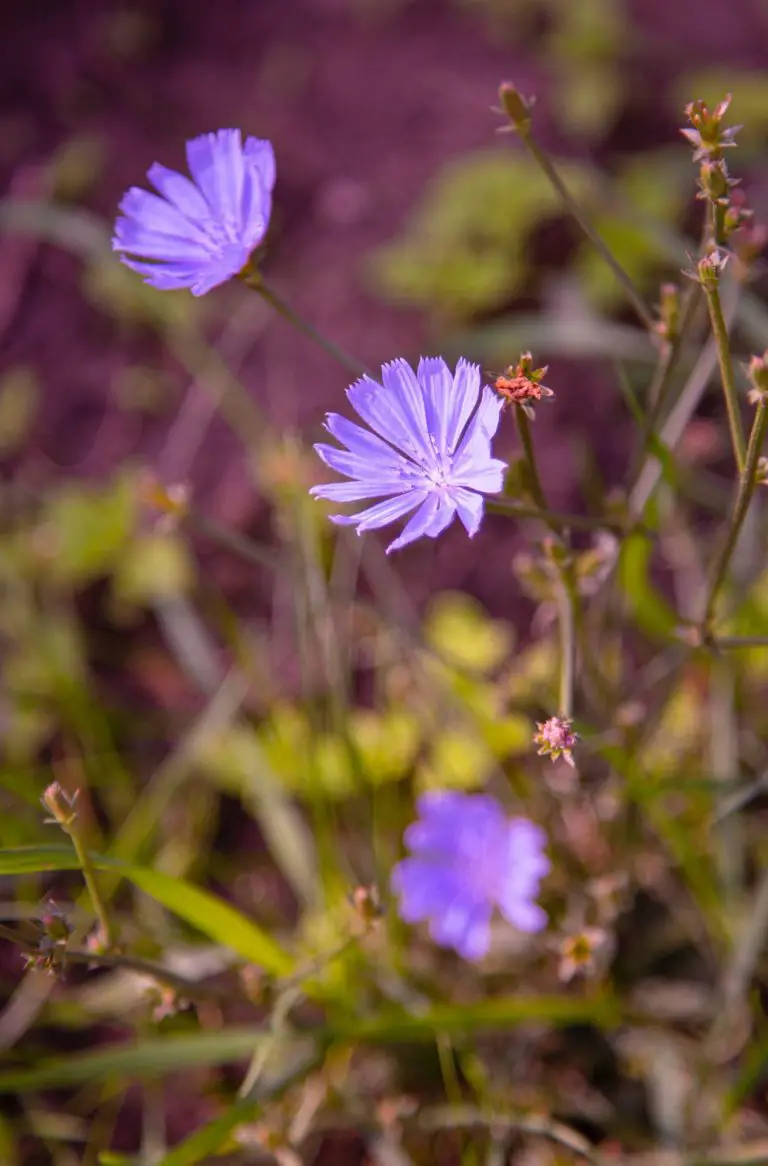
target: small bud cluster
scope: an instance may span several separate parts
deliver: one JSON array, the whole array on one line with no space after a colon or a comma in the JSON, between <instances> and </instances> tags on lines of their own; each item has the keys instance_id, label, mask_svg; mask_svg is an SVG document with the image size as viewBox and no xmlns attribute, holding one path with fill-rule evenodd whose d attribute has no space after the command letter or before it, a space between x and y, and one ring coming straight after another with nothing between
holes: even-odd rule
<instances>
[{"instance_id":1,"label":"small bud cluster","mask_svg":"<svg viewBox=\"0 0 768 1166\"><path fill-rule=\"evenodd\" d=\"M754 215L743 192L735 189L741 181L730 176L724 154L725 150L736 146L735 138L741 126L725 126L723 122L732 98L728 95L711 110L703 101L695 101L686 106L685 111L689 125L680 131L693 147L693 161L699 163L698 196L712 207L712 223L710 241L712 248L729 246L739 261L738 278L744 278L768 242L768 231L764 226L754 223Z\"/></svg>"},{"instance_id":2,"label":"small bud cluster","mask_svg":"<svg viewBox=\"0 0 768 1166\"><path fill-rule=\"evenodd\" d=\"M705 102L701 100L691 102L685 108L685 114L691 126L681 129L682 134L694 148L693 160L710 162L720 160L724 149L736 146L735 137L742 126L726 127L722 124L732 98L730 93L710 111Z\"/></svg>"},{"instance_id":3,"label":"small bud cluster","mask_svg":"<svg viewBox=\"0 0 768 1166\"><path fill-rule=\"evenodd\" d=\"M570 719L557 716L553 716L543 723L536 723L539 731L534 737L534 743L539 746L538 751L539 755L549 756L553 763L562 757L570 766L574 766L572 751L578 740L578 734L572 731L572 723Z\"/></svg>"},{"instance_id":4,"label":"small bud cluster","mask_svg":"<svg viewBox=\"0 0 768 1166\"><path fill-rule=\"evenodd\" d=\"M527 352L521 355L516 366L511 365L495 379L493 387L504 399L504 404L514 404L519 406L533 419L533 402L554 396L554 391L541 383L548 370L548 365L534 369L532 354Z\"/></svg>"}]
</instances>

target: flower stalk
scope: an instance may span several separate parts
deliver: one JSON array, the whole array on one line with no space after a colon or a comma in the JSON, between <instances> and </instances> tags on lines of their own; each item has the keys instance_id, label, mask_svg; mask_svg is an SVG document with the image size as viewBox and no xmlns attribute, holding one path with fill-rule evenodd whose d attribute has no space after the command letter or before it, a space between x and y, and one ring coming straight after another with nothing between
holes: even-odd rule
<instances>
[{"instance_id":1,"label":"flower stalk","mask_svg":"<svg viewBox=\"0 0 768 1166\"><path fill-rule=\"evenodd\" d=\"M764 396L758 403L746 452L744 467L741 471L738 491L724 541L719 554L712 568L702 624L703 633L707 639L711 634L717 602L727 574L758 480L757 470L768 421L768 402Z\"/></svg>"},{"instance_id":2,"label":"flower stalk","mask_svg":"<svg viewBox=\"0 0 768 1166\"><path fill-rule=\"evenodd\" d=\"M716 348L734 455L740 475L744 471L746 455L746 443L741 419L728 330L724 316L719 291L720 274L725 263L715 251L700 261L698 268L699 278L705 294Z\"/></svg>"},{"instance_id":3,"label":"flower stalk","mask_svg":"<svg viewBox=\"0 0 768 1166\"><path fill-rule=\"evenodd\" d=\"M81 829L77 806L77 790L74 795L69 795L58 782L54 782L43 792L42 801L51 816L48 821L56 824L71 838L83 877L94 911L99 922L103 947L108 950L115 946L116 937L114 927L106 906L106 902L101 893L93 864L89 855Z\"/></svg>"}]
</instances>

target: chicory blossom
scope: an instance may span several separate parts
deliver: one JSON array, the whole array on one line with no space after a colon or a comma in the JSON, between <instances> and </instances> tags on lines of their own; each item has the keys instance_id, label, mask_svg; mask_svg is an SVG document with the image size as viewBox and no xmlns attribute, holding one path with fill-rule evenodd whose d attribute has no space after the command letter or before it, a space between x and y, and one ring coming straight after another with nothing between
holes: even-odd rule
<instances>
[{"instance_id":1,"label":"chicory blossom","mask_svg":"<svg viewBox=\"0 0 768 1166\"><path fill-rule=\"evenodd\" d=\"M478 531L484 511L483 495L501 491L506 463L491 457L491 440L498 426L502 402L488 386L482 387L479 366L460 359L453 374L441 358L421 358L416 374L403 358L382 366L383 385L365 375L346 391L351 405L369 428L365 428L333 412L326 416L326 428L345 448L319 443L314 449L328 466L352 480L313 487L312 495L339 503L378 498L384 499L352 516L332 516L336 523L356 526L357 534L386 525L414 511L402 534L387 547L388 553L424 536L436 538L457 515L471 537Z\"/></svg>"},{"instance_id":2,"label":"chicory blossom","mask_svg":"<svg viewBox=\"0 0 768 1166\"><path fill-rule=\"evenodd\" d=\"M535 902L541 879L551 867L544 851L545 835L539 827L525 818L507 818L500 804L489 795L442 791L424 794L417 803L419 818L406 829L405 842L411 853L393 869L391 884L400 898L399 913L407 923L429 921L429 932L437 944L453 948L467 960L478 960L486 954L490 945L490 921L495 908L519 931L533 933L546 927L547 913Z\"/></svg>"},{"instance_id":3,"label":"chicory blossom","mask_svg":"<svg viewBox=\"0 0 768 1166\"><path fill-rule=\"evenodd\" d=\"M132 186L119 204L123 215L117 219L112 245L124 263L145 277L145 282L159 289L189 288L197 297L241 272L265 234L269 222L276 164L271 143L248 136L243 144L239 129L224 129L189 140L186 147L187 161L193 180L156 162L146 174L158 194Z\"/></svg>"}]
</instances>

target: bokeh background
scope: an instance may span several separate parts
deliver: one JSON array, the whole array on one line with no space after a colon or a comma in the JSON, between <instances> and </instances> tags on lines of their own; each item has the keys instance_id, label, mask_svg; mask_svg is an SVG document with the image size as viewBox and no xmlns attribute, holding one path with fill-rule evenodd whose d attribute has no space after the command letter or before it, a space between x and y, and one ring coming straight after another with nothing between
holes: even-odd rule
<instances>
[{"instance_id":1,"label":"bokeh background","mask_svg":"<svg viewBox=\"0 0 768 1166\"><path fill-rule=\"evenodd\" d=\"M638 387L648 382L656 353L613 281L492 108L502 79L536 97L536 132L563 165L564 176L650 303L680 268L698 226L690 153L678 134L687 100L732 92L734 121L744 123L737 160L759 220L768 217L768 6L760 0L96 0L28 0L4 5L0 54L0 453L3 479L0 840L8 847L44 839L38 796L52 775L82 793L95 849L113 842L127 819L135 826L121 853L213 888L281 934L292 931L321 946L336 936L311 887L320 867L327 890L377 880L396 855L404 783L480 786L503 766L520 793L531 792L517 760L529 747L532 718L552 704L552 655L541 645L552 615L512 567L528 529L490 514L472 544L456 528L391 560L344 545L332 557L320 510L301 500L320 472L308 448L327 409L341 407L348 374L236 282L202 299L147 290L108 250L119 198L156 160L182 169L185 139L229 125L274 142L279 176L263 269L280 295L324 333L372 368L393 356L466 355L497 372L528 348L549 368L557 405L541 410L535 426L542 478L555 509L600 505L625 472L634 426L615 379L618 365ZM180 1070L155 1107L129 1073L112 1088L3 1097L0 1159L9 1166L133 1161L139 1146L172 1144L212 1115L235 1081L226 1070ZM664 1091L680 1067L674 1040L626 1053L673 1067L641 1085L602 1037L574 1029L539 1051L535 1035L496 1051L495 1072L518 1087L535 1060L529 1104L544 1104L552 1086L567 1116L591 1135L642 1149L664 1140ZM15 1067L141 1034L132 986L115 982L99 996L86 972L73 970L65 985L23 973L17 949L2 944L0 1043ZM646 898L624 919L621 951L644 936L619 969L622 991L649 979L707 986L707 944L676 929L666 861L639 846ZM428 641L453 657L452 692L477 721L473 734L445 719L440 694L415 704L406 640L423 618ZM575 807L560 840L580 878L617 873L588 808ZM690 675L654 763L671 772L696 756L699 676ZM186 938L156 904L121 899L125 929L155 958ZM718 404L707 401L681 448L685 463L717 471L729 450ZM40 896L76 897L76 878L33 875L3 888L4 918L22 921ZM335 677L379 802L361 795L324 698ZM308 1159L319 1163L379 1161L357 1129L313 1139ZM431 1098L440 1093L440 1067L410 1046L401 1060L400 1090ZM194 519L182 533L158 513L147 470L162 484L187 488ZM424 963L437 994L478 995L451 966ZM458 1161L460 1148L450 1135L421 1143L419 1161ZM196 1017L208 1032L249 1016L240 1004ZM213 740L189 742L215 699ZM498 455L516 457L514 426L501 430ZM691 988L681 1023L695 1025L700 999ZM763 1062L751 1062L741 1093L750 1099ZM514 1162L570 1162L564 1149ZM161 1020L169 1032L193 1023L184 1012ZM551 970L530 981L537 991L558 985ZM327 618L331 606L344 610L343 632ZM766 670L754 662L757 703ZM691 835L707 828L694 806Z\"/></svg>"}]
</instances>

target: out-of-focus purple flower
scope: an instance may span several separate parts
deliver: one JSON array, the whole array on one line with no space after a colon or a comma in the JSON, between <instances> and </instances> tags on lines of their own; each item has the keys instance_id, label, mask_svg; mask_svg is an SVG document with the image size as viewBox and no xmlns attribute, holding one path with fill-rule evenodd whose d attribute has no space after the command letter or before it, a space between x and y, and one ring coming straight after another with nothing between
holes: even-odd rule
<instances>
[{"instance_id":1,"label":"out-of-focus purple flower","mask_svg":"<svg viewBox=\"0 0 768 1166\"><path fill-rule=\"evenodd\" d=\"M243 145L240 130L226 129L190 140L185 148L192 180L156 162L146 174L158 195L136 187L129 189L119 206L124 215L117 219L112 245L127 265L144 276L147 283L162 290L189 287L194 295L201 295L240 272L267 231L275 173L274 150L269 142L248 137Z\"/></svg>"},{"instance_id":2,"label":"out-of-focus purple flower","mask_svg":"<svg viewBox=\"0 0 768 1166\"><path fill-rule=\"evenodd\" d=\"M535 902L541 878L549 871L550 863L543 851L546 837L540 828L525 818L507 818L498 802L491 796L447 791L426 793L418 801L419 818L406 830L405 841L412 854L393 869L392 888L400 897L399 915L407 922L429 921L430 934L437 943L454 949L467 960L481 959L490 946L490 921L495 907L519 931L536 932L546 927L547 915Z\"/></svg>"},{"instance_id":3,"label":"out-of-focus purple flower","mask_svg":"<svg viewBox=\"0 0 768 1166\"><path fill-rule=\"evenodd\" d=\"M376 498L385 499L351 517L333 516L334 522L356 526L357 533L382 527L414 511L402 534L387 547L388 553L424 536L437 537L457 514L471 537L478 531L483 515L483 494L501 491L506 463L491 457L491 440L497 429L502 402L489 387L482 387L479 366L460 359L453 374L441 358L421 358L416 374L405 360L399 359L382 366L383 386L366 375L346 390L350 403L369 430L334 413L326 415L326 428L345 448L318 443L314 448L325 463L351 481L313 487L312 495L336 502L352 502Z\"/></svg>"}]
</instances>

